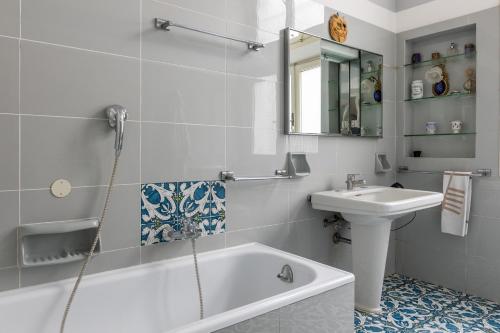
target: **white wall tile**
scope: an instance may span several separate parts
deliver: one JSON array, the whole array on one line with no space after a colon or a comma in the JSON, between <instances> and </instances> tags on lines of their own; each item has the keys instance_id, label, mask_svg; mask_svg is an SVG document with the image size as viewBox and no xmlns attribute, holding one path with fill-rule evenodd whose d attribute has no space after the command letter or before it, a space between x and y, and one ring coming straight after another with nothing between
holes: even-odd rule
<instances>
[{"instance_id":1,"label":"white wall tile","mask_svg":"<svg viewBox=\"0 0 500 333\"><path fill-rule=\"evenodd\" d=\"M0 209L1 213L0 218L0 269L5 267L17 265L17 228L19 221L19 206L18 191L9 191L7 192L0 192Z\"/></svg>"},{"instance_id":2,"label":"white wall tile","mask_svg":"<svg viewBox=\"0 0 500 333\"><path fill-rule=\"evenodd\" d=\"M231 0L227 2L227 16L228 20L270 32L277 33L286 26L287 20L287 10L285 2L280 0L268 0L264 1L258 0Z\"/></svg>"},{"instance_id":3,"label":"white wall tile","mask_svg":"<svg viewBox=\"0 0 500 333\"><path fill-rule=\"evenodd\" d=\"M21 121L21 188L26 189L32 189L49 188L53 181L60 178L67 179L74 186L81 186L104 185L108 183L114 159L114 149L115 135L106 120L98 120L28 116L22 116ZM126 122L125 131L124 145L117 171L116 183L121 184L139 183L139 124L132 122Z\"/></svg>"},{"instance_id":4,"label":"white wall tile","mask_svg":"<svg viewBox=\"0 0 500 333\"><path fill-rule=\"evenodd\" d=\"M245 176L270 176L274 174L275 170L285 168L287 150L286 139L278 130L266 128L246 128L228 127L226 130L226 141L227 169L233 171L238 175Z\"/></svg>"},{"instance_id":5,"label":"white wall tile","mask_svg":"<svg viewBox=\"0 0 500 333\"><path fill-rule=\"evenodd\" d=\"M0 291L4 291L18 288L19 286L19 271L17 267L12 267L8 268L0 269Z\"/></svg>"},{"instance_id":6,"label":"white wall tile","mask_svg":"<svg viewBox=\"0 0 500 333\"><path fill-rule=\"evenodd\" d=\"M283 128L282 85L276 82L233 75L227 75L227 126L250 127L254 127L274 129L279 129Z\"/></svg>"},{"instance_id":7,"label":"white wall tile","mask_svg":"<svg viewBox=\"0 0 500 333\"><path fill-rule=\"evenodd\" d=\"M225 79L225 75L221 73L177 66L157 62L143 61L142 66L142 83L141 87L142 107L142 121L157 121L225 126Z\"/></svg>"},{"instance_id":8,"label":"white wall tile","mask_svg":"<svg viewBox=\"0 0 500 333\"><path fill-rule=\"evenodd\" d=\"M19 92L19 41L15 39L0 37L0 48L2 51L0 54L0 90L2 93L2 97L0 100L0 113L11 113L16 114L20 111L18 106Z\"/></svg>"},{"instance_id":9,"label":"white wall tile","mask_svg":"<svg viewBox=\"0 0 500 333\"><path fill-rule=\"evenodd\" d=\"M23 41L21 45L21 113L29 114L97 118L106 118L104 110L108 105L119 104L127 108L128 114L128 120L139 120L139 60L50 45Z\"/></svg>"},{"instance_id":10,"label":"white wall tile","mask_svg":"<svg viewBox=\"0 0 500 333\"><path fill-rule=\"evenodd\" d=\"M283 81L283 51L282 42L278 34L271 33L235 23L228 23L227 28L228 33L242 39L264 43L266 46L258 51L249 50L246 45L241 43L232 41L228 43L227 54L227 72L235 74L239 74L255 78L276 81Z\"/></svg>"},{"instance_id":11,"label":"white wall tile","mask_svg":"<svg viewBox=\"0 0 500 333\"><path fill-rule=\"evenodd\" d=\"M0 146L0 190L15 190L19 188L19 116L15 115L0 115L0 131L1 135Z\"/></svg>"},{"instance_id":12,"label":"white wall tile","mask_svg":"<svg viewBox=\"0 0 500 333\"><path fill-rule=\"evenodd\" d=\"M277 224L288 222L288 184L281 182L255 181L257 182L250 182L232 183L228 184L226 192L227 219L226 228L227 231L233 231Z\"/></svg>"},{"instance_id":13,"label":"white wall tile","mask_svg":"<svg viewBox=\"0 0 500 333\"><path fill-rule=\"evenodd\" d=\"M498 281L500 274L500 261L492 262L484 258L478 257L467 257L467 277L466 292L470 294L479 296L500 303L500 285Z\"/></svg>"},{"instance_id":14,"label":"white wall tile","mask_svg":"<svg viewBox=\"0 0 500 333\"><path fill-rule=\"evenodd\" d=\"M158 17L171 20L180 24L220 34L226 34L226 25L225 21L174 6L150 0L146 0L142 2L142 58L147 59L194 67L221 71L225 71L225 50L226 40L174 27L169 31L157 30L154 26L154 18Z\"/></svg>"},{"instance_id":15,"label":"white wall tile","mask_svg":"<svg viewBox=\"0 0 500 333\"><path fill-rule=\"evenodd\" d=\"M219 178L219 172L225 169L224 136L224 127L171 124L161 123L143 123L141 147L142 183L187 180L214 180Z\"/></svg>"},{"instance_id":16,"label":"white wall tile","mask_svg":"<svg viewBox=\"0 0 500 333\"><path fill-rule=\"evenodd\" d=\"M20 14L19 7L20 0L3 0L0 4L0 35L3 35L17 37L19 36L19 26Z\"/></svg>"},{"instance_id":17,"label":"white wall tile","mask_svg":"<svg viewBox=\"0 0 500 333\"><path fill-rule=\"evenodd\" d=\"M175 5L183 8L192 10L197 12L214 16L223 19L226 17L226 0L206 0L202 1L196 0L156 0L159 2L167 3Z\"/></svg>"},{"instance_id":18,"label":"white wall tile","mask_svg":"<svg viewBox=\"0 0 500 333\"><path fill-rule=\"evenodd\" d=\"M22 38L72 46L76 47L131 56L139 56L139 42L138 33L140 18L139 0L91 0L87 1L65 0L49 0L41 2L36 0L22 0Z\"/></svg>"}]
</instances>

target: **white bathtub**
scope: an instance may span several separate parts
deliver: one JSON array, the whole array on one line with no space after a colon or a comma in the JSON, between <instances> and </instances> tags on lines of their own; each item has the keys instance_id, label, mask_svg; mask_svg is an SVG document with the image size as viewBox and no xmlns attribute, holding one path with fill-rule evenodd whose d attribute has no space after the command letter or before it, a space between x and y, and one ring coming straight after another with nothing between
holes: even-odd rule
<instances>
[{"instance_id":1,"label":"white bathtub","mask_svg":"<svg viewBox=\"0 0 500 333\"><path fill-rule=\"evenodd\" d=\"M348 284L352 285L354 278L352 274L265 246L255 243L199 254L199 260L205 306L205 320L198 320L198 298L192 256L158 262L86 276L82 283L70 313L66 333L93 332L147 333L176 332L212 332L241 322ZM0 327L2 332L29 333L57 333L61 318L74 278L57 282L0 293ZM275 277L285 263L293 268L294 284L286 283Z\"/></svg>"}]
</instances>

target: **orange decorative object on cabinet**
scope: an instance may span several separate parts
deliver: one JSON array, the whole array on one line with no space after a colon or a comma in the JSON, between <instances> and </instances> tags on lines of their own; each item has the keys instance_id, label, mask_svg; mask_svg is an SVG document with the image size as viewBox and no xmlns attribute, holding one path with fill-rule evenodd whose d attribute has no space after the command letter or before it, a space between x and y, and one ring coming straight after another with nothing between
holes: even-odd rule
<instances>
[{"instance_id":1,"label":"orange decorative object on cabinet","mask_svg":"<svg viewBox=\"0 0 500 333\"><path fill-rule=\"evenodd\" d=\"M345 18L340 16L338 12L330 17L329 24L329 32L331 37L337 42L343 43L346 40L348 32L347 25Z\"/></svg>"}]
</instances>

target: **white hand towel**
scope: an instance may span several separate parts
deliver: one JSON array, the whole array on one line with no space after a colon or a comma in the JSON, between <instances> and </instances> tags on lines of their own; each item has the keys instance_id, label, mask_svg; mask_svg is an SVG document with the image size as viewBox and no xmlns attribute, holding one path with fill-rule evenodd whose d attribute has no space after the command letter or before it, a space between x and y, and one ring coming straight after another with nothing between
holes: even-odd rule
<instances>
[{"instance_id":1,"label":"white hand towel","mask_svg":"<svg viewBox=\"0 0 500 333\"><path fill-rule=\"evenodd\" d=\"M443 179L443 187L444 199L442 204L441 221L441 232L463 237L467 235L471 201L472 181L471 172L461 172L445 171Z\"/></svg>"}]
</instances>

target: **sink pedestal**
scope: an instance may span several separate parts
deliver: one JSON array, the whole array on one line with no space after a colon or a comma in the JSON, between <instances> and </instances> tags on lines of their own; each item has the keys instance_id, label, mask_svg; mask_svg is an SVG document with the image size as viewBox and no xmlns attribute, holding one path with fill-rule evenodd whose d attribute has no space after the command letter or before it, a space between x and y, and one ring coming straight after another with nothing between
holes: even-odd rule
<instances>
[{"instance_id":1,"label":"sink pedestal","mask_svg":"<svg viewBox=\"0 0 500 333\"><path fill-rule=\"evenodd\" d=\"M311 195L312 208L341 213L345 220L351 222L351 232L353 267L353 271L355 275L355 304L356 308L363 311L376 313L381 311L380 303L392 221L409 213L433 207L440 205L443 199L443 193L378 186L365 186L347 190L336 190L317 192Z\"/></svg>"},{"instance_id":2,"label":"sink pedestal","mask_svg":"<svg viewBox=\"0 0 500 333\"><path fill-rule=\"evenodd\" d=\"M356 309L366 312L377 313L381 312L380 302L385 271L392 219L377 218L369 217L370 223L364 223L364 217L358 216L352 216L349 214L344 214L344 218L351 223L351 228L353 271L355 278L355 305ZM377 223L373 223L374 219L378 219Z\"/></svg>"}]
</instances>

